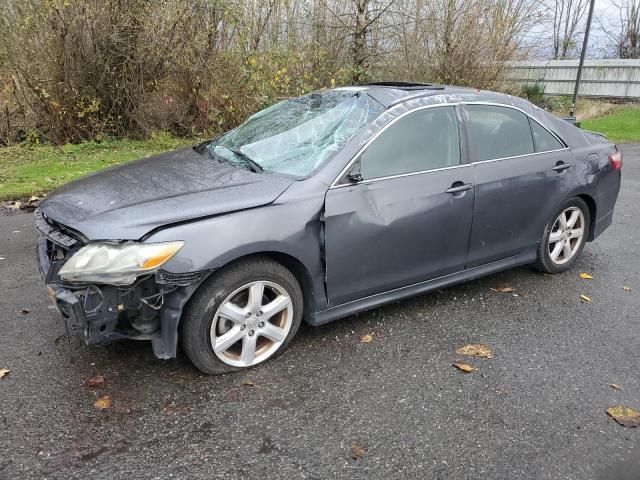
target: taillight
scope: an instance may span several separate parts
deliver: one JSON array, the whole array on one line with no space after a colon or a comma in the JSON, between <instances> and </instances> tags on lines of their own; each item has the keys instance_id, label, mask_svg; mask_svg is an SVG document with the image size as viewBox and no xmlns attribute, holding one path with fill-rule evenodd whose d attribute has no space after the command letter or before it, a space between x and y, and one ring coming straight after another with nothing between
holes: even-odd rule
<instances>
[{"instance_id":1,"label":"taillight","mask_svg":"<svg viewBox=\"0 0 640 480\"><path fill-rule=\"evenodd\" d=\"M623 159L622 152L618 151L615 152L610 154L608 158L612 168L616 170L621 168L623 161Z\"/></svg>"}]
</instances>

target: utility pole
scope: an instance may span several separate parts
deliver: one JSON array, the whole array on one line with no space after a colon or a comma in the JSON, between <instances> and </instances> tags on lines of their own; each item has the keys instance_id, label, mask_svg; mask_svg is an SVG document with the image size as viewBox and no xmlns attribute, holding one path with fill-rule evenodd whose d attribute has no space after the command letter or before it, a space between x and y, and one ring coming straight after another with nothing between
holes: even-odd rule
<instances>
[{"instance_id":1,"label":"utility pole","mask_svg":"<svg viewBox=\"0 0 640 480\"><path fill-rule=\"evenodd\" d=\"M595 0L590 0L590 3L585 32L584 36L582 49L578 68L576 81L571 106L570 117L574 117L576 113L576 104L582 73L585 57L587 49L590 30L593 13L594 8Z\"/></svg>"}]
</instances>

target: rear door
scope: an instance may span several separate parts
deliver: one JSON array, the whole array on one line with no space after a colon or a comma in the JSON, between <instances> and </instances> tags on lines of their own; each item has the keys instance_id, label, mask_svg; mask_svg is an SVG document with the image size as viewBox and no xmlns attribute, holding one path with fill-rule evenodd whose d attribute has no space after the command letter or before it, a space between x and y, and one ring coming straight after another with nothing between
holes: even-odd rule
<instances>
[{"instance_id":1,"label":"rear door","mask_svg":"<svg viewBox=\"0 0 640 480\"><path fill-rule=\"evenodd\" d=\"M464 116L469 143L470 158L473 164L475 189L475 207L469 249L467 269L518 254L535 247L543 232L544 226L575 183L576 165L573 165L571 152L555 135L520 110L505 106L478 104L464 105Z\"/></svg>"},{"instance_id":2,"label":"rear door","mask_svg":"<svg viewBox=\"0 0 640 480\"><path fill-rule=\"evenodd\" d=\"M453 106L437 106L412 112L396 119L362 151L337 184L327 192L325 206L325 250L327 270L327 287L330 304L336 305L461 270L465 263L473 209L472 166L461 164L457 115Z\"/></svg>"}]
</instances>

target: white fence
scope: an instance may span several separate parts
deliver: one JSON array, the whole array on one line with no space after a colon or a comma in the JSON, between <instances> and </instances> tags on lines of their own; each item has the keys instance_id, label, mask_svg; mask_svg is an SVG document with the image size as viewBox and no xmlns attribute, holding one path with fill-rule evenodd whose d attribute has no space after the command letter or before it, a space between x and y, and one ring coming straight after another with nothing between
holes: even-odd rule
<instances>
[{"instance_id":1,"label":"white fence","mask_svg":"<svg viewBox=\"0 0 640 480\"><path fill-rule=\"evenodd\" d=\"M585 60L579 92L580 96L634 98L640 98L640 60ZM507 81L522 84L529 84L539 82L545 86L545 94L573 95L579 60L551 60L549 61L525 62L510 62L506 74Z\"/></svg>"}]
</instances>

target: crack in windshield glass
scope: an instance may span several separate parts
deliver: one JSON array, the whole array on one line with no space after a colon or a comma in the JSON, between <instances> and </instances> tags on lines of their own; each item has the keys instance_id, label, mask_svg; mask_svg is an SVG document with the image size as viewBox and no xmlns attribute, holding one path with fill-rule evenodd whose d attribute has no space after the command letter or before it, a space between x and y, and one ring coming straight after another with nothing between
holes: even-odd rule
<instances>
[{"instance_id":1,"label":"crack in windshield glass","mask_svg":"<svg viewBox=\"0 0 640 480\"><path fill-rule=\"evenodd\" d=\"M342 149L347 142L351 138L381 113L382 107L368 95L349 91L329 90L286 100L265 109L248 118L243 124L221 136L210 144L209 151L217 158L221 157L228 161L240 160L250 169L260 171L270 171L297 176L307 176L321 166L336 153Z\"/></svg>"}]
</instances>

